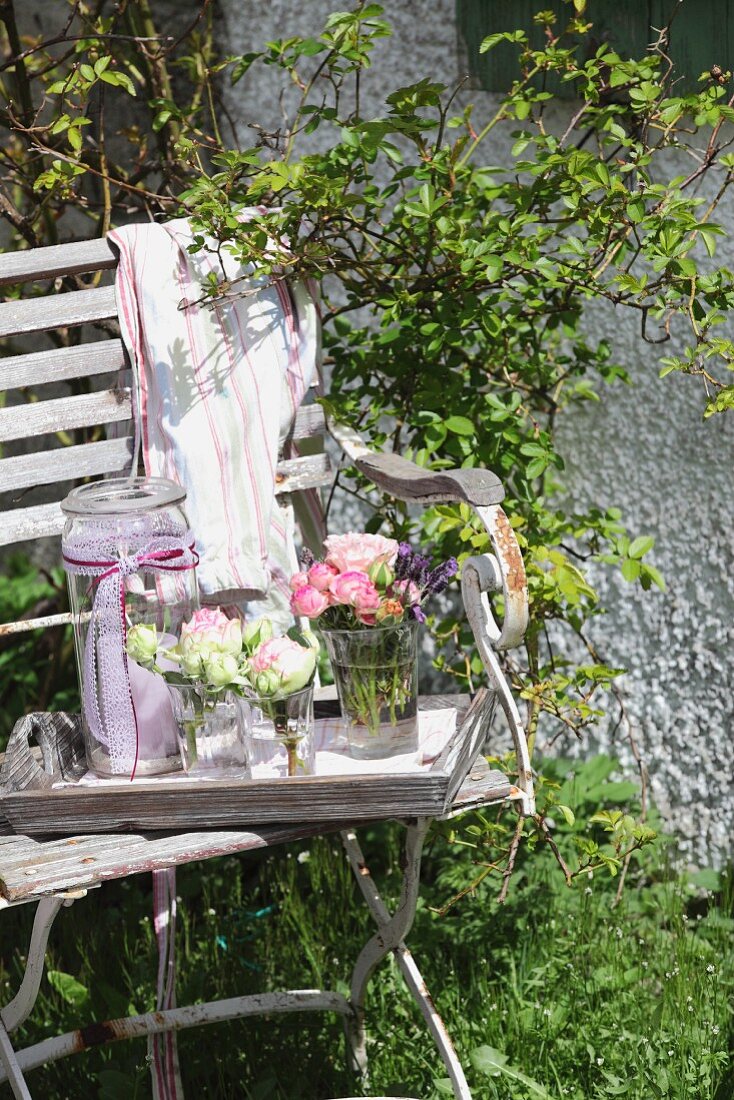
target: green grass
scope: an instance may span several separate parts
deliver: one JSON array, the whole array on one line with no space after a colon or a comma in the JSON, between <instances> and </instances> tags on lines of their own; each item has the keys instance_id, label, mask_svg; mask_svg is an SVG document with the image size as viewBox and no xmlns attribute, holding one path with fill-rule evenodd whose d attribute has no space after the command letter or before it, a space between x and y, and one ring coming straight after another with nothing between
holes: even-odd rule
<instances>
[{"instance_id":1,"label":"green grass","mask_svg":"<svg viewBox=\"0 0 734 1100\"><path fill-rule=\"evenodd\" d=\"M410 942L465 1063L477 1100L599 1100L620 1096L633 1100L733 1100L731 1047L734 965L732 905L728 879L708 871L692 877L672 867L673 842L659 842L635 856L621 904L613 908L616 881L599 873L568 888L546 851L522 856L508 902L497 907L492 879L441 917L435 912L472 875L471 850L436 835L425 860L423 896ZM268 858L245 856L190 866L179 871L182 923L179 940L179 1003L280 988L330 987L345 991L353 960L373 929L359 902L336 837L279 849ZM54 985L45 980L35 1015L22 1031L29 1042L54 1030L153 1006L155 958L149 879L140 877L98 889L60 916L52 933L50 965ZM183 1033L179 1039L186 1095L264 1100L315 1100L360 1092L346 1072L340 1023L328 1015L244 1020ZM447 1096L443 1072L392 960L373 979L368 1004L373 1094L414 1095L429 1100ZM30 1074L31 1086L47 1100L87 1097L131 1100L150 1096L144 1040L82 1055ZM372 829L364 839L369 862L394 900L399 884L399 827ZM21 969L18 955L6 951L29 927L30 911L2 913L4 970L0 970L0 986L14 987ZM595 768L591 761L570 798L579 817L587 810L584 782ZM573 830L557 825L558 840L570 853Z\"/></svg>"}]
</instances>

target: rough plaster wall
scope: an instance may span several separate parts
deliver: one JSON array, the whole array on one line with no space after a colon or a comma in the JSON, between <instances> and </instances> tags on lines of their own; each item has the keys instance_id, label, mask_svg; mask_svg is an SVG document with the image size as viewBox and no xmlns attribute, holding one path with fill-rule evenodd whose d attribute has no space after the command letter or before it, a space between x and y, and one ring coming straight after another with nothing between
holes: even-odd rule
<instances>
[{"instance_id":1,"label":"rough plaster wall","mask_svg":"<svg viewBox=\"0 0 734 1100\"><path fill-rule=\"evenodd\" d=\"M684 840L683 849L698 861L730 859L734 817L731 739L734 715L731 668L734 637L734 547L732 543L731 496L734 449L731 413L702 424L700 399L691 382L681 379L658 380L655 353L641 344L635 327L609 309L593 313L595 332L611 341L615 358L632 370L635 388L616 388L599 404L579 409L561 423L560 436L567 463L566 481L574 502L621 506L630 531L655 536L654 560L666 578L667 593L646 593L624 582L619 574L599 569L595 576L607 614L595 620L589 632L609 663L629 669L621 684L649 767L656 804ZM609 747L608 723L591 738L592 747Z\"/></svg>"},{"instance_id":2,"label":"rough plaster wall","mask_svg":"<svg viewBox=\"0 0 734 1100\"><path fill-rule=\"evenodd\" d=\"M733 709L730 672L734 611L730 498L734 452L730 414L702 425L700 395L686 380L657 378L656 349L641 343L635 321L610 309L598 308L589 316L590 332L609 338L615 357L631 371L636 387L610 389L602 402L575 411L561 423L560 436L567 463L567 482L571 501L619 505L634 533L650 533L657 539L654 559L668 580L667 594L646 594L601 570L597 579L608 614L594 622L591 634L610 662L629 668L623 687L650 769L656 801L682 839L683 849L697 860L729 858L734 813L730 740ZM379 46L364 92L364 112L379 112L384 92L427 76L452 85L463 70L456 34L453 0L408 0L384 5L395 33ZM252 50L271 37L317 32L334 4L318 0L302 6L275 0L266 8L237 0L221 0L227 50L233 54ZM276 73L259 71L257 82L244 82L231 91L229 106L239 122L273 123L278 118ZM499 130L487 146L484 156L488 163L509 162L509 133ZM472 90L463 98L476 104L475 120L488 117L494 97ZM610 748L609 725L601 727L590 743L593 748ZM734 235L731 203L721 217Z\"/></svg>"}]
</instances>

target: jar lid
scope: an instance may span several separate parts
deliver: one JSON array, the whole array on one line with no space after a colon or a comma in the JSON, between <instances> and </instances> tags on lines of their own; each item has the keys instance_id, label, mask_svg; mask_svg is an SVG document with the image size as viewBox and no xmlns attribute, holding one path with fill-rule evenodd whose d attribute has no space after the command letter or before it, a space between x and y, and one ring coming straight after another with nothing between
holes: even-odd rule
<instances>
[{"instance_id":1,"label":"jar lid","mask_svg":"<svg viewBox=\"0 0 734 1100\"><path fill-rule=\"evenodd\" d=\"M163 507L179 504L186 499L186 490L174 482L167 479L155 477L122 477L98 481L74 488L60 504L64 513L74 515L116 515L122 513L146 512Z\"/></svg>"}]
</instances>

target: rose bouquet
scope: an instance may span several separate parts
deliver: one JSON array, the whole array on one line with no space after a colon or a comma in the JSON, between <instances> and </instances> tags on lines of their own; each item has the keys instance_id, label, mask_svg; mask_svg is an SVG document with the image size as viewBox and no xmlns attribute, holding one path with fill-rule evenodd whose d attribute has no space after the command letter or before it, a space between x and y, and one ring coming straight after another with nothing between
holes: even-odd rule
<instances>
[{"instance_id":1,"label":"rose bouquet","mask_svg":"<svg viewBox=\"0 0 734 1100\"><path fill-rule=\"evenodd\" d=\"M303 569L291 578L291 608L295 614L317 622L327 647L354 755L382 756L415 748L417 733L417 626L425 621L424 602L431 596L443 591L458 569L454 558L433 567L428 558L412 550L408 544L380 536L354 532L325 539L325 559L317 561L307 551L302 559Z\"/></svg>"},{"instance_id":2,"label":"rose bouquet","mask_svg":"<svg viewBox=\"0 0 734 1100\"><path fill-rule=\"evenodd\" d=\"M163 638L152 625L140 624L128 630L126 648L128 655L144 667L161 674L170 684L194 686L204 705L215 702L222 693L231 690L240 695L282 697L304 687L312 680L316 662L315 640L294 630L290 636L274 638L271 620L262 618L246 623L227 617L221 609L204 608L195 612L190 620L182 625L180 637L174 646L165 646Z\"/></svg>"},{"instance_id":3,"label":"rose bouquet","mask_svg":"<svg viewBox=\"0 0 734 1100\"><path fill-rule=\"evenodd\" d=\"M315 639L304 636L274 638L271 622L266 617L247 623L227 617L221 609L204 608L195 612L191 619L182 625L180 635L173 645L151 625L140 624L127 631L126 654L147 669L160 674L168 683L175 716L182 735L182 756L186 770L211 752L215 740L228 742L230 754L244 758L240 707L236 697L265 700L273 718L288 711L287 700L307 687L312 681L316 663Z\"/></svg>"}]
</instances>

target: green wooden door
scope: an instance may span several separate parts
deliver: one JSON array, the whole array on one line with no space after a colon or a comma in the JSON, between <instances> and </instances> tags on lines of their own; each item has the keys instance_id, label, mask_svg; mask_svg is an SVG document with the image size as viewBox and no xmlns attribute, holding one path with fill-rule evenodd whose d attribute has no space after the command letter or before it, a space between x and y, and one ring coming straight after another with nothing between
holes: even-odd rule
<instances>
[{"instance_id":1,"label":"green wooden door","mask_svg":"<svg viewBox=\"0 0 734 1100\"><path fill-rule=\"evenodd\" d=\"M479 52L480 43L488 35L499 31L526 30L534 47L541 48L544 30L532 22L536 11L552 9L558 17L556 27L562 27L574 10L561 0L456 0L457 26L466 54L466 66L476 85L492 92L506 92L518 75L517 47L504 42L482 56ZM699 75L717 65L726 72L734 63L734 0L682 0L671 28L671 55L680 83L676 86L681 92L697 88ZM594 26L583 48L589 55L606 41L622 56L644 56L649 43L658 36L654 28L663 26L676 6L675 0L588 0L585 16ZM573 97L572 86L556 82L548 89L563 97Z\"/></svg>"}]
</instances>

